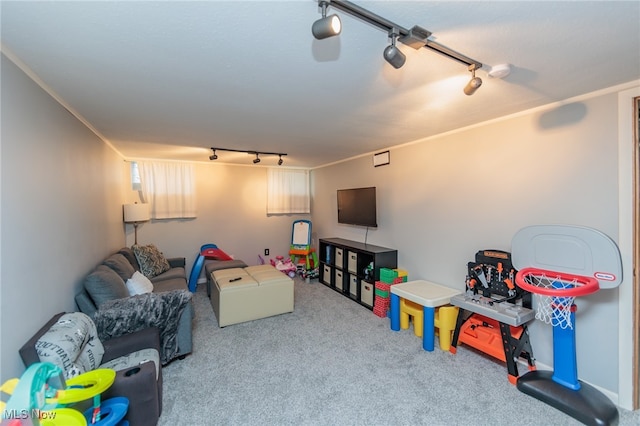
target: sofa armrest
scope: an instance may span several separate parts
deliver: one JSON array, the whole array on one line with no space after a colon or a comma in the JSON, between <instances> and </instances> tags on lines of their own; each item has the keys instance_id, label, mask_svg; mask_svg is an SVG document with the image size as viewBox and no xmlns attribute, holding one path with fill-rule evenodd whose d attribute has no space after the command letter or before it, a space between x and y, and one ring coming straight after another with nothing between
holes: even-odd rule
<instances>
[{"instance_id":1,"label":"sofa armrest","mask_svg":"<svg viewBox=\"0 0 640 426\"><path fill-rule=\"evenodd\" d=\"M138 331L107 340L102 341L105 352L103 356L102 363L104 363L139 350L150 348L157 350L161 355L160 344L160 333L157 327L150 327Z\"/></svg>"},{"instance_id":2,"label":"sofa armrest","mask_svg":"<svg viewBox=\"0 0 640 426\"><path fill-rule=\"evenodd\" d=\"M20 356L26 368L33 364L40 362L39 356L35 348L36 343L57 321L65 313L62 312L55 315L34 334L19 350Z\"/></svg>"},{"instance_id":3,"label":"sofa armrest","mask_svg":"<svg viewBox=\"0 0 640 426\"><path fill-rule=\"evenodd\" d=\"M171 268L183 267L184 268L186 264L186 259L183 257L178 257L174 258L168 258L167 261L168 261Z\"/></svg>"}]
</instances>

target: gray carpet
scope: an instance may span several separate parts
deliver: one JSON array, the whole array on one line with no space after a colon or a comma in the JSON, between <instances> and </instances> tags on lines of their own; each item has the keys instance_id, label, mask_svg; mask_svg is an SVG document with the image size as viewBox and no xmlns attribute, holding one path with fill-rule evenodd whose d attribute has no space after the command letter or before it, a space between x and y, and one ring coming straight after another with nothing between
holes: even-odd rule
<instances>
[{"instance_id":1,"label":"gray carpet","mask_svg":"<svg viewBox=\"0 0 640 426\"><path fill-rule=\"evenodd\" d=\"M389 328L389 320L381 318L316 281L308 284L297 279L295 286L295 313L219 328L203 286L194 295L197 317L194 323L194 352L184 360L177 360L164 368L164 406L159 425L225 425L248 424L335 425L574 425L581 424L561 412L521 392L508 382L505 364L463 346L453 355L438 348L433 352L426 352L411 330L392 332ZM621 411L620 425L640 425L640 412Z\"/></svg>"}]
</instances>

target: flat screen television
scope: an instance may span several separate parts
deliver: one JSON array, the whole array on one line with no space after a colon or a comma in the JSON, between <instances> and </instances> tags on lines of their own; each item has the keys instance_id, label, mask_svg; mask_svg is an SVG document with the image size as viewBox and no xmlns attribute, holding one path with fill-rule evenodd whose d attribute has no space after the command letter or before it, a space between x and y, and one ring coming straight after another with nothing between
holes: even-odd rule
<instances>
[{"instance_id":1,"label":"flat screen television","mask_svg":"<svg viewBox=\"0 0 640 426\"><path fill-rule=\"evenodd\" d=\"M368 187L366 188L342 189L337 191L338 223L370 227L377 227L376 194L376 187Z\"/></svg>"}]
</instances>

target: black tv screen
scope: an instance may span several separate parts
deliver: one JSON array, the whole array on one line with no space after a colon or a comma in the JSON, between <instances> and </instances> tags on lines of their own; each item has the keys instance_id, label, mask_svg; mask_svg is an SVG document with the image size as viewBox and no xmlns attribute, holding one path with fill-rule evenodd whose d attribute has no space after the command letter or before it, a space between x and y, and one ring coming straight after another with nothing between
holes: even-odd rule
<instances>
[{"instance_id":1,"label":"black tv screen","mask_svg":"<svg viewBox=\"0 0 640 426\"><path fill-rule=\"evenodd\" d=\"M376 187L368 187L366 188L344 189L337 191L338 223L370 227L377 227L376 200Z\"/></svg>"}]
</instances>

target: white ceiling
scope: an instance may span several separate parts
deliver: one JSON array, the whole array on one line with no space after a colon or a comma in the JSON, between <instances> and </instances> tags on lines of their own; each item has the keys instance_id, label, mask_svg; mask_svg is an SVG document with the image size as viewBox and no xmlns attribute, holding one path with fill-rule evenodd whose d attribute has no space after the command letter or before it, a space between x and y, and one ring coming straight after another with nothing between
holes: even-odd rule
<instances>
[{"instance_id":1,"label":"white ceiling","mask_svg":"<svg viewBox=\"0 0 640 426\"><path fill-rule=\"evenodd\" d=\"M314 0L289 1L119 2L1 2L2 46L7 55L26 66L44 85L126 157L208 161L211 146L288 153L284 165L313 167L372 152L593 91L640 79L640 2L524 1L501 2L357 1L353 2L408 29L417 24L433 32L432 39L486 65L477 73L485 82L474 96L465 96L462 89L471 76L466 66L428 50L399 45L408 60L398 71L384 61L381 53L388 43L387 34L342 12L330 9L341 16L344 29L339 37L316 41L311 34L311 24L320 17ZM513 73L503 80L489 78L486 73L494 64L511 63ZM251 164L252 156L219 152L220 161ZM260 165L274 165L277 158L265 158Z\"/></svg>"}]
</instances>

